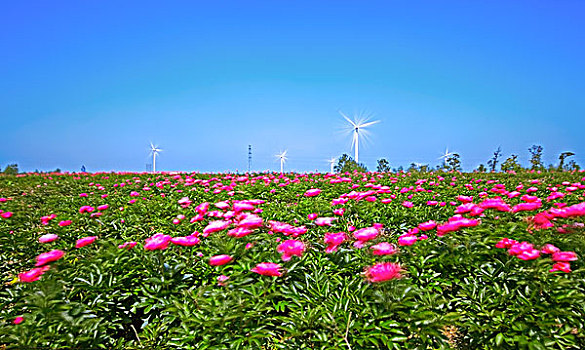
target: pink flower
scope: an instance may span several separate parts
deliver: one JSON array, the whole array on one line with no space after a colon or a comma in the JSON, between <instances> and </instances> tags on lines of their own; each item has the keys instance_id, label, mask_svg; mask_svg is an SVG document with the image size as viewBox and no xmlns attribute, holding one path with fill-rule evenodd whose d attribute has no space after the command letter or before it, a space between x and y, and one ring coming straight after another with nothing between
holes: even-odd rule
<instances>
[{"instance_id":1,"label":"pink flower","mask_svg":"<svg viewBox=\"0 0 585 350\"><path fill-rule=\"evenodd\" d=\"M343 232L339 232L337 233L326 233L325 235L324 242L328 245L326 249L325 250L326 253L331 253L337 251L339 246L345 241L347 240L347 235Z\"/></svg>"},{"instance_id":2,"label":"pink flower","mask_svg":"<svg viewBox=\"0 0 585 350\"><path fill-rule=\"evenodd\" d=\"M163 250L167 248L172 238L171 236L160 233L158 233L147 239L145 241L144 248L148 250Z\"/></svg>"},{"instance_id":3,"label":"pink flower","mask_svg":"<svg viewBox=\"0 0 585 350\"><path fill-rule=\"evenodd\" d=\"M79 213L90 213L94 211L94 208L90 206L82 206L81 208L80 206Z\"/></svg>"},{"instance_id":4,"label":"pink flower","mask_svg":"<svg viewBox=\"0 0 585 350\"><path fill-rule=\"evenodd\" d=\"M103 211L108 209L109 207L109 205L107 204L103 204L105 205L101 205L97 207L98 212L99 211Z\"/></svg>"},{"instance_id":5,"label":"pink flower","mask_svg":"<svg viewBox=\"0 0 585 350\"><path fill-rule=\"evenodd\" d=\"M411 208L415 205L412 202L408 201L403 201L402 205L407 208Z\"/></svg>"},{"instance_id":6,"label":"pink flower","mask_svg":"<svg viewBox=\"0 0 585 350\"><path fill-rule=\"evenodd\" d=\"M576 253L571 251L566 251L568 252L557 252L553 253L552 260L556 262L563 262L574 261L578 260Z\"/></svg>"},{"instance_id":7,"label":"pink flower","mask_svg":"<svg viewBox=\"0 0 585 350\"><path fill-rule=\"evenodd\" d=\"M63 220L58 223L58 225L62 227L71 225L72 221L70 220Z\"/></svg>"},{"instance_id":8,"label":"pink flower","mask_svg":"<svg viewBox=\"0 0 585 350\"><path fill-rule=\"evenodd\" d=\"M366 277L368 281L373 283L382 282L394 279L399 279L402 277L400 273L401 269L400 265L394 263L389 262L385 263L379 263L372 266L366 268L365 273Z\"/></svg>"},{"instance_id":9,"label":"pink flower","mask_svg":"<svg viewBox=\"0 0 585 350\"><path fill-rule=\"evenodd\" d=\"M24 320L24 319L22 316L18 316L20 317L16 317L13 321L13 324L17 325L23 322Z\"/></svg>"},{"instance_id":10,"label":"pink flower","mask_svg":"<svg viewBox=\"0 0 585 350\"><path fill-rule=\"evenodd\" d=\"M557 262L553 265L552 269L549 270L549 272L561 271L566 273L570 273L571 272L571 268L570 263L566 262Z\"/></svg>"},{"instance_id":11,"label":"pink flower","mask_svg":"<svg viewBox=\"0 0 585 350\"><path fill-rule=\"evenodd\" d=\"M436 222L432 220L426 222L418 224L418 228L423 231L427 231L431 230L437 226Z\"/></svg>"},{"instance_id":12,"label":"pink flower","mask_svg":"<svg viewBox=\"0 0 585 350\"><path fill-rule=\"evenodd\" d=\"M249 229L244 227L236 227L236 228L229 230L227 234L228 234L228 236L239 238L246 236L252 233L253 232Z\"/></svg>"},{"instance_id":13,"label":"pink flower","mask_svg":"<svg viewBox=\"0 0 585 350\"><path fill-rule=\"evenodd\" d=\"M546 244L542 247L541 252L541 253L546 254L553 254L557 252L560 252L560 249L555 246L551 244Z\"/></svg>"},{"instance_id":14,"label":"pink flower","mask_svg":"<svg viewBox=\"0 0 585 350\"><path fill-rule=\"evenodd\" d=\"M194 236L186 236L184 237L175 237L171 239L171 243L181 246L192 246L196 245L200 243L200 239L198 237Z\"/></svg>"},{"instance_id":15,"label":"pink flower","mask_svg":"<svg viewBox=\"0 0 585 350\"><path fill-rule=\"evenodd\" d=\"M230 221L225 221L218 220L210 222L204 229L202 233L206 236L214 232L220 231L225 229L230 225Z\"/></svg>"},{"instance_id":16,"label":"pink flower","mask_svg":"<svg viewBox=\"0 0 585 350\"><path fill-rule=\"evenodd\" d=\"M304 196L309 197L314 197L320 194L321 192L321 190L319 189L309 189L311 190L307 190L304 194Z\"/></svg>"},{"instance_id":17,"label":"pink flower","mask_svg":"<svg viewBox=\"0 0 585 350\"><path fill-rule=\"evenodd\" d=\"M533 250L526 250L519 254L517 257L522 260L532 260L537 259L540 255L540 251L536 249L531 249Z\"/></svg>"},{"instance_id":18,"label":"pink flower","mask_svg":"<svg viewBox=\"0 0 585 350\"><path fill-rule=\"evenodd\" d=\"M410 235L403 235L398 238L398 244L401 246L410 246L414 244L417 240L418 239L416 236Z\"/></svg>"},{"instance_id":19,"label":"pink flower","mask_svg":"<svg viewBox=\"0 0 585 350\"><path fill-rule=\"evenodd\" d=\"M186 208L193 202L188 198L190 197L184 197L179 200L178 199L178 203L182 208Z\"/></svg>"},{"instance_id":20,"label":"pink flower","mask_svg":"<svg viewBox=\"0 0 585 350\"><path fill-rule=\"evenodd\" d=\"M0 215L1 217L6 219L11 217L14 214L11 212L2 212Z\"/></svg>"},{"instance_id":21,"label":"pink flower","mask_svg":"<svg viewBox=\"0 0 585 350\"><path fill-rule=\"evenodd\" d=\"M130 241L132 242L126 242L118 246L119 249L128 249L128 250L133 248L133 247L137 245L137 242Z\"/></svg>"},{"instance_id":22,"label":"pink flower","mask_svg":"<svg viewBox=\"0 0 585 350\"><path fill-rule=\"evenodd\" d=\"M260 228L263 224L263 219L260 217L254 214L247 214L244 218L237 223L237 226L249 229Z\"/></svg>"},{"instance_id":23,"label":"pink flower","mask_svg":"<svg viewBox=\"0 0 585 350\"><path fill-rule=\"evenodd\" d=\"M307 220L315 220L318 216L318 214L316 213L310 213L312 214L308 214L307 218L309 219Z\"/></svg>"},{"instance_id":24,"label":"pink flower","mask_svg":"<svg viewBox=\"0 0 585 350\"><path fill-rule=\"evenodd\" d=\"M37 264L36 262L35 266L39 267L51 262L56 261L62 258L65 254L65 252L61 250L53 250L45 253L39 254L36 258Z\"/></svg>"},{"instance_id":25,"label":"pink flower","mask_svg":"<svg viewBox=\"0 0 585 350\"><path fill-rule=\"evenodd\" d=\"M27 283L33 282L39 280L42 275L49 269L48 265L45 266L31 269L31 270L21 273L19 273L18 277L20 282Z\"/></svg>"},{"instance_id":26,"label":"pink flower","mask_svg":"<svg viewBox=\"0 0 585 350\"><path fill-rule=\"evenodd\" d=\"M277 248L277 252L282 253L282 261L287 261L291 260L292 256L296 256L301 257L305 250L305 246L303 242L298 240L287 240L280 244Z\"/></svg>"},{"instance_id":27,"label":"pink flower","mask_svg":"<svg viewBox=\"0 0 585 350\"><path fill-rule=\"evenodd\" d=\"M368 241L372 240L376 238L379 232L379 230L374 227L367 227L358 230L352 233L354 237L357 241L354 243L354 247L359 248L363 247L364 243Z\"/></svg>"},{"instance_id":28,"label":"pink flower","mask_svg":"<svg viewBox=\"0 0 585 350\"><path fill-rule=\"evenodd\" d=\"M394 245L387 242L382 242L371 247L372 250L373 248L373 255L390 255L394 254L398 252L397 248Z\"/></svg>"},{"instance_id":29,"label":"pink flower","mask_svg":"<svg viewBox=\"0 0 585 350\"><path fill-rule=\"evenodd\" d=\"M77 248L81 248L90 244L94 242L97 238L97 236L88 236L90 237L85 237L77 240L76 243L75 247Z\"/></svg>"},{"instance_id":30,"label":"pink flower","mask_svg":"<svg viewBox=\"0 0 585 350\"><path fill-rule=\"evenodd\" d=\"M339 209L334 209L333 211L334 215L343 216L344 212L345 212L345 208L337 208Z\"/></svg>"},{"instance_id":31,"label":"pink flower","mask_svg":"<svg viewBox=\"0 0 585 350\"><path fill-rule=\"evenodd\" d=\"M266 276L279 277L283 275L280 271L281 267L279 264L268 262L263 262L265 263L260 263L255 266L257 267L252 268L250 271Z\"/></svg>"},{"instance_id":32,"label":"pink flower","mask_svg":"<svg viewBox=\"0 0 585 350\"><path fill-rule=\"evenodd\" d=\"M337 218L331 217L320 217L315 220L315 224L318 226L331 226L333 221L336 220L337 220Z\"/></svg>"},{"instance_id":33,"label":"pink flower","mask_svg":"<svg viewBox=\"0 0 585 350\"><path fill-rule=\"evenodd\" d=\"M229 277L225 275L221 275L217 277L218 285L223 286L225 286L227 281L229 280Z\"/></svg>"},{"instance_id":34,"label":"pink flower","mask_svg":"<svg viewBox=\"0 0 585 350\"><path fill-rule=\"evenodd\" d=\"M522 211L530 211L538 209L542 207L542 203L540 202L529 202L527 203L520 203L512 207L511 212L514 213Z\"/></svg>"},{"instance_id":35,"label":"pink flower","mask_svg":"<svg viewBox=\"0 0 585 350\"><path fill-rule=\"evenodd\" d=\"M233 259L231 256L227 255L214 255L216 256L212 256L209 260L209 264L212 266L217 266L224 265L230 263Z\"/></svg>"},{"instance_id":36,"label":"pink flower","mask_svg":"<svg viewBox=\"0 0 585 350\"><path fill-rule=\"evenodd\" d=\"M531 251L534 249L533 245L527 242L520 242L522 243L517 243L512 245L508 250L508 254L515 256L517 256L526 251Z\"/></svg>"},{"instance_id":37,"label":"pink flower","mask_svg":"<svg viewBox=\"0 0 585 350\"><path fill-rule=\"evenodd\" d=\"M503 238L494 246L497 248L503 248L507 249L520 242L507 238Z\"/></svg>"},{"instance_id":38,"label":"pink flower","mask_svg":"<svg viewBox=\"0 0 585 350\"><path fill-rule=\"evenodd\" d=\"M49 243L54 241L58 239L59 237L58 235L54 234L46 234L40 237L39 238L39 243Z\"/></svg>"}]
</instances>

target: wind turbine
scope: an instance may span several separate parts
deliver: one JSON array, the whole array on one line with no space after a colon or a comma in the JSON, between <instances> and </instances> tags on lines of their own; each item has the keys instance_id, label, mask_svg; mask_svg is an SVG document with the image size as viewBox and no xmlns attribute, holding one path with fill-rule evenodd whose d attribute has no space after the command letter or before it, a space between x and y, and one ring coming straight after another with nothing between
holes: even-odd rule
<instances>
[{"instance_id":1,"label":"wind turbine","mask_svg":"<svg viewBox=\"0 0 585 350\"><path fill-rule=\"evenodd\" d=\"M453 155L453 153L448 151L448 148L446 148L445 153L437 159L441 159L446 160L449 156Z\"/></svg>"},{"instance_id":2,"label":"wind turbine","mask_svg":"<svg viewBox=\"0 0 585 350\"><path fill-rule=\"evenodd\" d=\"M153 173L157 172L156 171L156 157L158 153L162 151L162 149L158 148L159 147L153 145L151 141L150 145L151 147L151 153L153 157Z\"/></svg>"},{"instance_id":3,"label":"wind turbine","mask_svg":"<svg viewBox=\"0 0 585 350\"><path fill-rule=\"evenodd\" d=\"M359 164L359 141L360 135L364 135L367 131L362 129L380 122L379 120L375 121L368 121L361 118L352 120L343 113L344 112L338 111L351 125L353 131L352 146L355 152L355 162Z\"/></svg>"},{"instance_id":4,"label":"wind turbine","mask_svg":"<svg viewBox=\"0 0 585 350\"><path fill-rule=\"evenodd\" d=\"M330 173L334 173L334 166L336 159L337 158L333 157L329 160L328 161L330 165L330 169L331 167Z\"/></svg>"},{"instance_id":5,"label":"wind turbine","mask_svg":"<svg viewBox=\"0 0 585 350\"><path fill-rule=\"evenodd\" d=\"M280 159L281 173L283 173L283 167L284 163L287 159L286 155L287 153L287 149L279 154L275 155L276 157Z\"/></svg>"}]
</instances>

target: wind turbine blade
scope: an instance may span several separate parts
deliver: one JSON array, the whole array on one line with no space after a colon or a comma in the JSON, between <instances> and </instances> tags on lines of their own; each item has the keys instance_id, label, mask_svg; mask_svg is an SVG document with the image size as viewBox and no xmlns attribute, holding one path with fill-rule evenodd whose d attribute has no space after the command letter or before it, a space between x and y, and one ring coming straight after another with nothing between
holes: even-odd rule
<instances>
[{"instance_id":1,"label":"wind turbine blade","mask_svg":"<svg viewBox=\"0 0 585 350\"><path fill-rule=\"evenodd\" d=\"M357 124L344 114L343 112L339 111L340 114L355 128L356 127L358 127Z\"/></svg>"},{"instance_id":2,"label":"wind turbine blade","mask_svg":"<svg viewBox=\"0 0 585 350\"><path fill-rule=\"evenodd\" d=\"M376 124L380 122L378 119L377 121L373 121L361 124L356 127L360 128L363 128Z\"/></svg>"}]
</instances>

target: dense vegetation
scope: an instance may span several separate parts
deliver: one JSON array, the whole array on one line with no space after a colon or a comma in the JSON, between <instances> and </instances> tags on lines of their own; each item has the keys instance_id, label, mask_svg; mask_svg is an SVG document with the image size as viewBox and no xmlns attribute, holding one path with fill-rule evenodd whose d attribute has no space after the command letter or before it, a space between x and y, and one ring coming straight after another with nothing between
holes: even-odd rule
<instances>
[{"instance_id":1,"label":"dense vegetation","mask_svg":"<svg viewBox=\"0 0 585 350\"><path fill-rule=\"evenodd\" d=\"M456 173L354 173L336 174L162 174L106 173L0 175L0 347L20 349L30 347L66 348L287 349L446 349L585 349L585 271L581 258L585 252L584 204L585 172Z\"/></svg>"}]
</instances>

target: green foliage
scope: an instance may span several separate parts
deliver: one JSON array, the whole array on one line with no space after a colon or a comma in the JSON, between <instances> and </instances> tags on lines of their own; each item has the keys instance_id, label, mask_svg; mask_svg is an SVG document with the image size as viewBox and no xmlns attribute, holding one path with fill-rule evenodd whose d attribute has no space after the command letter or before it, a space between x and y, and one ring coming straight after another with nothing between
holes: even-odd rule
<instances>
[{"instance_id":1,"label":"green foliage","mask_svg":"<svg viewBox=\"0 0 585 350\"><path fill-rule=\"evenodd\" d=\"M528 149L531 155L530 163L531 165L531 170L544 170L544 165L542 162L542 157L543 147L539 145L533 145Z\"/></svg>"},{"instance_id":2,"label":"green foliage","mask_svg":"<svg viewBox=\"0 0 585 350\"><path fill-rule=\"evenodd\" d=\"M494 153L492 158L487 163L489 167L491 172L495 172L496 170L497 165L501 156L501 147L498 147L498 148Z\"/></svg>"},{"instance_id":3,"label":"green foliage","mask_svg":"<svg viewBox=\"0 0 585 350\"><path fill-rule=\"evenodd\" d=\"M461 165L460 156L458 153L454 153L445 159L445 169L449 171L460 171L461 169Z\"/></svg>"},{"instance_id":4,"label":"green foliage","mask_svg":"<svg viewBox=\"0 0 585 350\"><path fill-rule=\"evenodd\" d=\"M501 166L501 170L505 172L509 171L513 171L517 172L521 170L523 170L522 169L521 165L517 162L518 156L513 154L511 156L507 158Z\"/></svg>"},{"instance_id":5,"label":"green foliage","mask_svg":"<svg viewBox=\"0 0 585 350\"><path fill-rule=\"evenodd\" d=\"M362 163L359 164L355 162L352 157L348 156L347 154L343 154L338 160L337 164L334 167L334 171L338 173L353 172L355 171L360 172L366 172L367 170L366 166Z\"/></svg>"},{"instance_id":6,"label":"green foliage","mask_svg":"<svg viewBox=\"0 0 585 350\"><path fill-rule=\"evenodd\" d=\"M391 172L391 168L389 162L384 158L377 160L377 167L376 171L379 172Z\"/></svg>"},{"instance_id":7,"label":"green foliage","mask_svg":"<svg viewBox=\"0 0 585 350\"><path fill-rule=\"evenodd\" d=\"M397 255L373 256L371 246L385 241L396 245L400 236L424 221L446 222L455 215L453 206L429 206L427 201L456 202L460 195L473 197L473 203L501 195L511 206L524 201L519 197L509 198L502 193L534 187L532 194L543 199L540 212L555 207L555 200L545 201L553 186L567 194L561 200L569 206L583 202L583 187L571 193L563 183L583 184L583 172L529 173L518 169L517 174L493 173L412 173L275 174L233 175L219 174L24 174L0 177L0 209L14 214L0 222L0 348L105 349L513 349L585 349L585 232L581 218L557 218L550 229L536 230L530 218L537 211L512 213L485 209L480 219L482 224L440 236L433 230L412 246L400 246ZM165 250L145 251L143 241L157 232L179 237L202 231L213 217L191 222L197 204L218 202L263 198L260 215L265 221L276 220L308 228L299 238L308 247L303 255L284 262L277 251L278 241L293 239L263 226L241 239L226 235L225 231L213 233L191 248L171 245ZM548 272L554 261L544 253L537 260L523 261L494 246L503 237L529 242L539 249L549 242L564 251L574 251L579 259L571 262L572 273ZM37 282L19 283L17 275L34 267L36 255L56 248L67 252ZM383 261L401 264L403 278L379 283L368 282L363 269ZM380 222L385 229L362 249L355 248L348 226L365 227ZM351 237L336 252L325 253L324 234L344 231ZM282 277L261 276L250 271L258 262L278 262L284 267ZM378 200L352 199L337 207L330 202L351 191L372 193ZM338 218L329 226L320 227L306 217L309 213ZM78 212L81 206L109 204L100 217ZM210 256L229 253L235 261L222 266L209 266ZM78 249L74 248L77 238L98 235L98 241ZM56 232L60 239L41 245L39 236ZM131 240L139 243L133 250L119 249L117 245ZM323 190L317 197L302 196L310 187ZM187 195L194 204L182 208L177 202ZM39 218L52 214L58 217L44 226ZM345 207L343 216L333 215L333 209ZM73 220L71 226L58 226L59 220ZM179 214L187 217L176 225L172 222ZM230 276L221 286L217 281L220 275ZM21 324L12 324L17 316L25 317ZM412 208L403 207L404 200L414 203ZM384 205L382 198L396 197Z\"/></svg>"},{"instance_id":8,"label":"green foliage","mask_svg":"<svg viewBox=\"0 0 585 350\"><path fill-rule=\"evenodd\" d=\"M18 164L10 164L6 166L3 172L4 174L9 175L14 175L19 173L19 171Z\"/></svg>"},{"instance_id":9,"label":"green foliage","mask_svg":"<svg viewBox=\"0 0 585 350\"><path fill-rule=\"evenodd\" d=\"M566 158L571 157L575 155L575 153L571 152L562 152L559 156L559 164L557 170L560 171L568 170L572 170L572 169L565 167L565 162Z\"/></svg>"}]
</instances>

